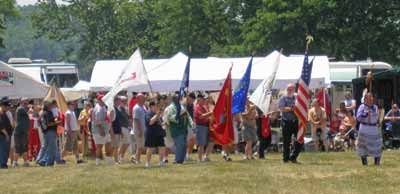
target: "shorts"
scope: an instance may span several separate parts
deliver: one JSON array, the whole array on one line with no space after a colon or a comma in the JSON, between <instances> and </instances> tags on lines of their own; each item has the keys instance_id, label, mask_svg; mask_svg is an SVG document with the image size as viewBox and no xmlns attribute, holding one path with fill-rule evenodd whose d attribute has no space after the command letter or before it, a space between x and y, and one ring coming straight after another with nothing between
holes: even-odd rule
<instances>
[{"instance_id":1,"label":"shorts","mask_svg":"<svg viewBox=\"0 0 400 194\"><path fill-rule=\"evenodd\" d=\"M155 148L158 147L165 147L164 137L160 136L149 136L151 137L146 137L145 142L145 147Z\"/></svg>"},{"instance_id":2,"label":"shorts","mask_svg":"<svg viewBox=\"0 0 400 194\"><path fill-rule=\"evenodd\" d=\"M204 125L197 125L196 128L196 141L197 145L201 146L205 146L210 142L209 133L209 127Z\"/></svg>"},{"instance_id":3,"label":"shorts","mask_svg":"<svg viewBox=\"0 0 400 194\"><path fill-rule=\"evenodd\" d=\"M112 138L112 147L115 148L119 148L119 147L121 143L121 134L114 134L114 138Z\"/></svg>"},{"instance_id":4,"label":"shorts","mask_svg":"<svg viewBox=\"0 0 400 194\"><path fill-rule=\"evenodd\" d=\"M121 139L121 143L124 144L131 144L131 140L130 135L131 137L130 130L131 129L124 127L122 127L122 133L123 135Z\"/></svg>"},{"instance_id":5,"label":"shorts","mask_svg":"<svg viewBox=\"0 0 400 194\"><path fill-rule=\"evenodd\" d=\"M311 131L312 139L313 141L317 141L319 139L318 136L318 129L320 129L320 137L322 140L326 140L328 137L327 129L325 128L326 129L316 128L312 128Z\"/></svg>"},{"instance_id":6,"label":"shorts","mask_svg":"<svg viewBox=\"0 0 400 194\"><path fill-rule=\"evenodd\" d=\"M69 131L71 132L67 132L66 137L65 145L64 149L67 151L72 152L72 151L77 150L78 146L79 131Z\"/></svg>"},{"instance_id":7,"label":"shorts","mask_svg":"<svg viewBox=\"0 0 400 194\"><path fill-rule=\"evenodd\" d=\"M243 135L244 141L249 141L256 142L257 140L257 136L256 131L255 129L245 128L243 131Z\"/></svg>"},{"instance_id":8,"label":"shorts","mask_svg":"<svg viewBox=\"0 0 400 194\"><path fill-rule=\"evenodd\" d=\"M93 134L93 138L96 145L103 145L107 143L110 143L111 142L111 138L109 134L107 134L103 137L104 136L100 136L100 134Z\"/></svg>"},{"instance_id":9,"label":"shorts","mask_svg":"<svg viewBox=\"0 0 400 194\"><path fill-rule=\"evenodd\" d=\"M136 132L135 134L135 138L136 148L143 148L145 147L144 142L144 133L141 134L143 135L139 136Z\"/></svg>"},{"instance_id":10,"label":"shorts","mask_svg":"<svg viewBox=\"0 0 400 194\"><path fill-rule=\"evenodd\" d=\"M27 152L28 150L28 137L27 133L26 135L22 134L24 135L15 135L14 133L14 139L13 137L14 141L15 153L19 154L23 154Z\"/></svg>"}]
</instances>

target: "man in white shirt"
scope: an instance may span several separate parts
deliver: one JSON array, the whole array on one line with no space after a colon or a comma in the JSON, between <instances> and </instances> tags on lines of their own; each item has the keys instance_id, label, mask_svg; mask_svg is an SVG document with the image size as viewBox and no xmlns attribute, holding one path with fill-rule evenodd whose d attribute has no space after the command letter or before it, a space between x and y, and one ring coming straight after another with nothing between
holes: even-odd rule
<instances>
[{"instance_id":1,"label":"man in white shirt","mask_svg":"<svg viewBox=\"0 0 400 194\"><path fill-rule=\"evenodd\" d=\"M64 148L65 148L63 154L64 156L70 152L71 152L75 155L77 164L83 163L83 161L79 157L78 140L80 129L75 112L75 103L73 102L68 102L68 109L65 113L65 124L64 126L65 130L66 140Z\"/></svg>"},{"instance_id":2,"label":"man in white shirt","mask_svg":"<svg viewBox=\"0 0 400 194\"><path fill-rule=\"evenodd\" d=\"M346 92L345 97L345 101L344 99L345 106L347 111L353 111L351 112L355 113L356 105L356 100L353 99L351 94L350 92Z\"/></svg>"}]
</instances>

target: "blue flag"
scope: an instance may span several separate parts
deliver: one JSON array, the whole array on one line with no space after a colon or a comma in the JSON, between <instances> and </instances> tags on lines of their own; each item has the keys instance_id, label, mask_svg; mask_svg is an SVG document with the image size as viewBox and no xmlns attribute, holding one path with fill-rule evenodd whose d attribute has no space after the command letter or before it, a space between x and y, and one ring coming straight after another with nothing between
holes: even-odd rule
<instances>
[{"instance_id":1,"label":"blue flag","mask_svg":"<svg viewBox=\"0 0 400 194\"><path fill-rule=\"evenodd\" d=\"M179 93L179 99L183 99L182 98L185 94L185 90L187 90L189 86L189 81L190 65L190 57L188 57L188 59L185 69L183 77L180 88Z\"/></svg>"},{"instance_id":2,"label":"blue flag","mask_svg":"<svg viewBox=\"0 0 400 194\"><path fill-rule=\"evenodd\" d=\"M251 73L253 57L252 56L249 63L245 73L242 78L239 82L238 86L234 89L234 92L232 102L232 112L233 114L237 113L244 112L247 98L247 95L249 87L251 77Z\"/></svg>"}]
</instances>

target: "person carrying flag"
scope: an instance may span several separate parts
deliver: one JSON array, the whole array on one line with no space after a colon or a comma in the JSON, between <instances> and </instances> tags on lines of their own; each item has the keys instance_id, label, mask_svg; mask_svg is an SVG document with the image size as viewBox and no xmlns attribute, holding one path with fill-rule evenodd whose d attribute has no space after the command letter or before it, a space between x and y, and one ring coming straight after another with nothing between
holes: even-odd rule
<instances>
[{"instance_id":1,"label":"person carrying flag","mask_svg":"<svg viewBox=\"0 0 400 194\"><path fill-rule=\"evenodd\" d=\"M291 152L290 147L291 140L293 135L297 136L298 130L298 120L294 112L295 101L296 99L295 94L295 88L294 84L288 84L286 91L287 93L279 99L279 106L281 113L282 121L281 126L282 124L283 146L283 162L286 163L292 160L293 164L297 162L297 158L300 152L301 145L296 142Z\"/></svg>"}]
</instances>

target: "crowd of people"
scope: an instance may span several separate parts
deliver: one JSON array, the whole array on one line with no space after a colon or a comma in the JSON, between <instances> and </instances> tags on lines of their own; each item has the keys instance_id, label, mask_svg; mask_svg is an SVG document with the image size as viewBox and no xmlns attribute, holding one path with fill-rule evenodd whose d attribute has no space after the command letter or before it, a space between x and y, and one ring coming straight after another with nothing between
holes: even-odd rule
<instances>
[{"instance_id":1,"label":"crowd of people","mask_svg":"<svg viewBox=\"0 0 400 194\"><path fill-rule=\"evenodd\" d=\"M133 93L129 101L126 93L114 97L113 107L108 107L103 101L104 94L100 94L92 101L85 101L82 109L78 111L75 101L67 102L67 111L61 112L56 100L43 102L41 107L24 98L19 100L18 108L12 109L11 99L3 98L0 104L0 162L1 168L8 168L8 164L15 168L19 167L19 160L23 159L23 166L28 167L34 161L41 166L52 166L56 164L66 164L64 158L72 153L77 164L85 163L91 156L95 158L95 164L100 166L103 160L108 164L119 164L125 162L131 162L139 165L143 161L145 168L150 168L153 154L157 153L159 157L158 167L166 166L169 153L174 153L175 157L173 163L180 164L192 159L193 149L197 150L196 162L209 162L211 154L216 146L211 136L210 124L213 120L214 99L207 93L188 93L182 100L178 94L168 95L152 95L140 93ZM400 111L395 103L387 114L382 116L382 108L375 105L372 94L368 93L364 97L364 103L357 108L355 101L349 92L342 104L329 115L318 99L313 99L308 114L314 149L328 151L346 147L350 149L356 148L363 165L367 165L367 156L374 157L376 165L379 165L382 151L382 136L379 127L384 120L397 126L400 121ZM262 111L248 100L244 112L233 115L234 141L233 145L224 145L220 147L223 158L227 161L231 161L230 153L238 152L240 143L244 143L243 160L255 160L254 146L258 147L257 154L259 159L264 159L266 150L271 141L271 133L266 136L262 131L262 118L275 119L280 118L281 122L283 146L283 163L289 162L298 163L297 159L304 145L294 140L298 132L298 120L294 110L296 100L295 91L295 85L289 84L284 95L278 99L280 116L273 112L269 115L264 115ZM132 156L126 156L129 149ZM142 161L141 157L144 153L146 157Z\"/></svg>"}]
</instances>

